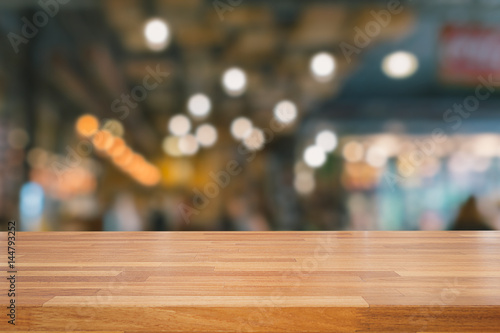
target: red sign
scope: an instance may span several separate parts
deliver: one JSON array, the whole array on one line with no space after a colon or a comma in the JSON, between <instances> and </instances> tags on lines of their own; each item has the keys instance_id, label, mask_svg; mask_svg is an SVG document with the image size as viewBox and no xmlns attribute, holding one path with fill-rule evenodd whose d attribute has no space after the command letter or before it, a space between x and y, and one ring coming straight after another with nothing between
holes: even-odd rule
<instances>
[{"instance_id":1,"label":"red sign","mask_svg":"<svg viewBox=\"0 0 500 333\"><path fill-rule=\"evenodd\" d=\"M441 35L440 60L440 75L442 79L448 82L459 83L477 83L479 76L488 77L491 73L494 77L500 75L500 29L487 28L475 26L447 26L443 28Z\"/></svg>"}]
</instances>

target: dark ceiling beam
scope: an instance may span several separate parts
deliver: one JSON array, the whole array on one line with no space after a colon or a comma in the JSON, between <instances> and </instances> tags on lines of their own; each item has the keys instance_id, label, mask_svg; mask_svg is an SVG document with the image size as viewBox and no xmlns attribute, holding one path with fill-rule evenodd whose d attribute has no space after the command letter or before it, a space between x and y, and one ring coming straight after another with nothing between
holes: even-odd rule
<instances>
[{"instance_id":1,"label":"dark ceiling beam","mask_svg":"<svg viewBox=\"0 0 500 333\"><path fill-rule=\"evenodd\" d=\"M41 0L16 0L14 1L0 1L0 9L11 9L15 10L34 9L40 7L39 2ZM67 4L61 5L62 6L74 8L85 8L85 7L89 8L98 6L101 2L98 0L69 0Z\"/></svg>"}]
</instances>

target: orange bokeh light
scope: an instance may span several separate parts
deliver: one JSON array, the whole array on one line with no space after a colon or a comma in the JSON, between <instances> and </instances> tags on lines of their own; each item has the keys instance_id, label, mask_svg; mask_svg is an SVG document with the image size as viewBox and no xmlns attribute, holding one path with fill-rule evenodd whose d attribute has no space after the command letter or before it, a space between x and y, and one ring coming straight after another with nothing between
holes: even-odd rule
<instances>
[{"instance_id":1,"label":"orange bokeh light","mask_svg":"<svg viewBox=\"0 0 500 333\"><path fill-rule=\"evenodd\" d=\"M127 166L126 171L130 174L135 178L141 173L144 166L146 162L144 158L140 155L138 154L134 154L131 163Z\"/></svg>"},{"instance_id":2,"label":"orange bokeh light","mask_svg":"<svg viewBox=\"0 0 500 333\"><path fill-rule=\"evenodd\" d=\"M125 143L123 139L118 137L115 137L113 143L107 150L108 155L112 157L116 157L121 155L125 151L126 147Z\"/></svg>"},{"instance_id":3,"label":"orange bokeh light","mask_svg":"<svg viewBox=\"0 0 500 333\"><path fill-rule=\"evenodd\" d=\"M94 136L92 141L96 149L103 151L107 150L108 149L113 145L114 139L113 135L108 131L106 130L100 130Z\"/></svg>"},{"instance_id":4,"label":"orange bokeh light","mask_svg":"<svg viewBox=\"0 0 500 333\"><path fill-rule=\"evenodd\" d=\"M147 163L143 165L143 167L140 173L136 174L136 175L135 179L142 184L148 186L152 186L158 184L160 180L160 173L158 169L154 166L148 163Z\"/></svg>"},{"instance_id":5,"label":"orange bokeh light","mask_svg":"<svg viewBox=\"0 0 500 333\"><path fill-rule=\"evenodd\" d=\"M132 150L126 146L125 145L124 149L121 154L117 155L118 156L113 156L113 161L118 167L122 168L122 169L127 167L132 161L134 154Z\"/></svg>"},{"instance_id":6,"label":"orange bokeh light","mask_svg":"<svg viewBox=\"0 0 500 333\"><path fill-rule=\"evenodd\" d=\"M80 117L79 117L76 123L75 128L78 134L79 134L85 137L90 137L95 134L98 130L99 126L99 122L97 118L95 116L88 114L86 114Z\"/></svg>"}]
</instances>

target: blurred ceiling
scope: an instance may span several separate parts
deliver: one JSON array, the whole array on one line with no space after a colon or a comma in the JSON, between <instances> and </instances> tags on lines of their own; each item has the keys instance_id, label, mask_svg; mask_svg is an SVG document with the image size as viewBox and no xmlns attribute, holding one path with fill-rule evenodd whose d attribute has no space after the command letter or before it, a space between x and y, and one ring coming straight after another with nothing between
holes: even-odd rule
<instances>
[{"instance_id":1,"label":"blurred ceiling","mask_svg":"<svg viewBox=\"0 0 500 333\"><path fill-rule=\"evenodd\" d=\"M135 139L146 151L152 149L148 142L164 134L166 120L170 115L185 111L188 95L202 90L211 96L219 124L227 124L235 115L251 113L256 122L266 121L275 103L284 97L295 100L303 114L357 123L370 118L374 121L359 124L361 129L389 119L438 120L448 105L468 92L470 88L443 86L437 76L439 35L442 27L450 22L480 22L485 25L497 23L500 16L500 1L450 1L421 1L403 5L403 12L391 16L391 22L372 38L368 46L347 60L339 46L342 42L353 43L357 27L363 29L373 18L372 11L385 10L387 1L269 1L246 0L219 15L213 1L191 0L149 1L129 0L89 1L72 1L60 7L61 13L50 20L29 43L20 45L21 53L15 54L4 38L0 57L6 65L4 76L20 78L19 86L30 80L22 100L37 109L39 104L24 100L34 93L57 97L46 102L57 105L63 119L71 121L80 113L91 112L102 118L119 116L111 111L110 104L143 80L148 68L162 67L169 72L169 77L129 114L124 123L136 129ZM414 53L419 59L419 69L415 75L403 81L390 79L383 74L380 64L385 54L402 49ZM10 32L19 32L23 17L30 17L40 9L37 0L1 2L0 28L5 36ZM172 42L164 52L151 52L144 41L143 24L151 17L162 17L168 22L173 35ZM220 88L220 76L224 69L235 65L244 68L248 73L249 88L244 97L228 98ZM336 77L329 83L315 82L308 70L310 56L319 51L329 51L337 57ZM498 100L494 97L477 114L486 117L498 108ZM30 65L15 67L21 63Z\"/></svg>"}]
</instances>

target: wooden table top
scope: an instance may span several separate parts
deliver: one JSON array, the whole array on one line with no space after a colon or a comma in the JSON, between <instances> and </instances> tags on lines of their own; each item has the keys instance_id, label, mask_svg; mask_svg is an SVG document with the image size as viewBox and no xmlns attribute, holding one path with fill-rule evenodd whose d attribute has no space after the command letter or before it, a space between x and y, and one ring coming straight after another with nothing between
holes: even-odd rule
<instances>
[{"instance_id":1,"label":"wooden table top","mask_svg":"<svg viewBox=\"0 0 500 333\"><path fill-rule=\"evenodd\" d=\"M78 330L83 331L143 332L147 331L184 332L283 332L287 331L336 332L434 332L441 331L500 332L500 232L475 231L401 232L367 232L77 232L17 233L16 248L16 278L17 330L54 331ZM0 329L12 330L6 319L1 319ZM5 292L1 292L2 308L10 302ZM7 290L9 281L2 279L0 283L2 290ZM6 253L2 266L7 272ZM4 245L8 234L1 233Z\"/></svg>"}]
</instances>

